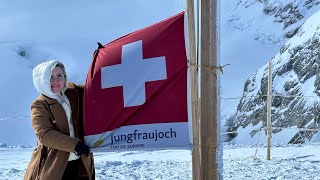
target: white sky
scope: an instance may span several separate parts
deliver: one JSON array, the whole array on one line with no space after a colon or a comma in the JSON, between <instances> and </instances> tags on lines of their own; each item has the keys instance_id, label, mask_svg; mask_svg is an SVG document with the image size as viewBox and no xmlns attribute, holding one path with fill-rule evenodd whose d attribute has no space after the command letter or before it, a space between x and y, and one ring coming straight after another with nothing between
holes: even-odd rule
<instances>
[{"instance_id":1,"label":"white sky","mask_svg":"<svg viewBox=\"0 0 320 180\"><path fill-rule=\"evenodd\" d=\"M66 62L71 66L69 71L86 72L91 62L91 57L93 52L97 47L96 41L105 44L124 35L157 22L184 10L185 5L185 1L177 0L152 0L148 1L142 0L135 0L134 2L129 0L115 1L117 0L87 2L83 0L77 1L51 1L47 0L43 1L31 0L32 1L14 0L3 0L0 5L0 26L1 30L0 37L0 42L28 42L38 46L49 51L50 57L54 57Z\"/></svg>"}]
</instances>

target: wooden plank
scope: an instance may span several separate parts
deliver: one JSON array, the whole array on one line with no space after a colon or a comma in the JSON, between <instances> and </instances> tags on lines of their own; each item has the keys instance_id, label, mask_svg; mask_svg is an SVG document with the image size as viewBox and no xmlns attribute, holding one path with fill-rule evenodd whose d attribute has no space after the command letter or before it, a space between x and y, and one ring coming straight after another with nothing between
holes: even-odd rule
<instances>
[{"instance_id":1,"label":"wooden plank","mask_svg":"<svg viewBox=\"0 0 320 180\"><path fill-rule=\"evenodd\" d=\"M194 2L194 1L195 0L187 0L187 9L188 21L189 43L189 60L191 65L190 68L191 90L192 112L192 128L193 138L192 161L192 179L195 180L200 180L200 165L199 142L199 114L198 105L199 107L198 98L198 85L197 66L193 66L197 64L196 49L195 26Z\"/></svg>"},{"instance_id":2,"label":"wooden plank","mask_svg":"<svg viewBox=\"0 0 320 180\"><path fill-rule=\"evenodd\" d=\"M272 93L271 89L272 83L272 70L271 61L269 61L268 66L268 85L267 106L267 155L266 159L269 160L270 160L271 153L270 153L271 135L271 106L272 98L271 93Z\"/></svg>"},{"instance_id":3,"label":"wooden plank","mask_svg":"<svg viewBox=\"0 0 320 180\"><path fill-rule=\"evenodd\" d=\"M201 67L201 86L200 125L200 155L201 159L200 166L200 180L216 180L223 176L219 175L217 157L218 152L219 122L219 107L218 84L218 76L219 70L215 69L211 71L210 68ZM217 4L216 0L201 0L201 34L200 32L201 39L201 66L217 66L217 43L218 37L216 27L217 29Z\"/></svg>"}]
</instances>

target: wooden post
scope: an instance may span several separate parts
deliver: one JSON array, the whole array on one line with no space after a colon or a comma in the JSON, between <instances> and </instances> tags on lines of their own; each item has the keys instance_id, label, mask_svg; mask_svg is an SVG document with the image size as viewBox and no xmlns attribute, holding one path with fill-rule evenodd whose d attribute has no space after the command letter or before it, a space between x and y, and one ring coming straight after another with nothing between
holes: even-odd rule
<instances>
[{"instance_id":1,"label":"wooden post","mask_svg":"<svg viewBox=\"0 0 320 180\"><path fill-rule=\"evenodd\" d=\"M272 76L271 61L269 61L268 66L268 83L267 100L267 158L265 159L270 160L270 153L271 135L271 94Z\"/></svg>"},{"instance_id":2,"label":"wooden post","mask_svg":"<svg viewBox=\"0 0 320 180\"><path fill-rule=\"evenodd\" d=\"M194 0L187 0L187 9L188 21L189 43L189 55L191 67L190 65L191 90L192 112L192 127L193 139L192 160L192 179L195 180L200 180L200 164L199 143L199 127L198 98L198 85L197 66L191 66L197 64L196 51L195 25L194 4Z\"/></svg>"},{"instance_id":3,"label":"wooden post","mask_svg":"<svg viewBox=\"0 0 320 180\"><path fill-rule=\"evenodd\" d=\"M200 116L200 180L213 180L222 179L222 176L218 170L219 164L217 159L219 144L219 109L218 76L219 70L215 69L201 67L201 79L200 83L201 85ZM218 66L218 50L217 50L219 42L216 27L217 29L217 0L201 0L201 34L200 32L201 40L201 51L200 49L201 56L200 60L202 66Z\"/></svg>"}]
</instances>

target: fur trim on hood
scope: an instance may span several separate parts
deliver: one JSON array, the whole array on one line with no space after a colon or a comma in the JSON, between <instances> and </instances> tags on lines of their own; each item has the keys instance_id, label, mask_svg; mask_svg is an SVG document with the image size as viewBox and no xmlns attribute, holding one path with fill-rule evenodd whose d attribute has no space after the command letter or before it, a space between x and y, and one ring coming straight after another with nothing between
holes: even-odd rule
<instances>
[{"instance_id":1,"label":"fur trim on hood","mask_svg":"<svg viewBox=\"0 0 320 180\"><path fill-rule=\"evenodd\" d=\"M33 82L35 87L39 93L44 95L50 98L57 99L58 99L59 95L60 94L52 92L51 87L50 79L51 77L52 71L58 64L62 66L64 68L62 68L65 75L65 85L63 90L62 92L63 94L67 87L67 74L65 69L64 64L59 61L55 60L50 61L44 62L36 66L33 70Z\"/></svg>"}]
</instances>

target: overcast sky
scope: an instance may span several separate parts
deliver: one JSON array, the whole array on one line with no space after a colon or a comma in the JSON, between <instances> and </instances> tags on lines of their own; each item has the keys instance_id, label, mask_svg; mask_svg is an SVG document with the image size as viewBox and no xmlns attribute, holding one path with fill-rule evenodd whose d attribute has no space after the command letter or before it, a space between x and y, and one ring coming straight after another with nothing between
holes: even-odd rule
<instances>
[{"instance_id":1,"label":"overcast sky","mask_svg":"<svg viewBox=\"0 0 320 180\"><path fill-rule=\"evenodd\" d=\"M65 1L33 0L1 0L0 5L0 42L16 41L17 42L30 42L48 51L51 57L58 58L62 61L77 62L77 71L80 67L84 72L88 69L93 51L97 48L96 42L107 43L126 34L157 22L184 10L185 6L185 1L179 0L125 0L92 1L78 0Z\"/></svg>"},{"instance_id":2,"label":"overcast sky","mask_svg":"<svg viewBox=\"0 0 320 180\"><path fill-rule=\"evenodd\" d=\"M65 63L70 80L82 84L85 80L89 66L92 60L92 55L97 46L97 42L105 44L122 36L160 21L185 10L185 0L123 0L93 1L89 2L84 0L57 1L41 0L1 0L0 5L0 78L1 82L0 99L0 142L5 142L12 145L20 144L35 145L35 138L34 133L30 125L30 103L39 95L33 85L32 78L32 70L34 66L46 60L52 59L56 59ZM23 57L16 54L21 50L25 50L25 56Z\"/></svg>"}]
</instances>

